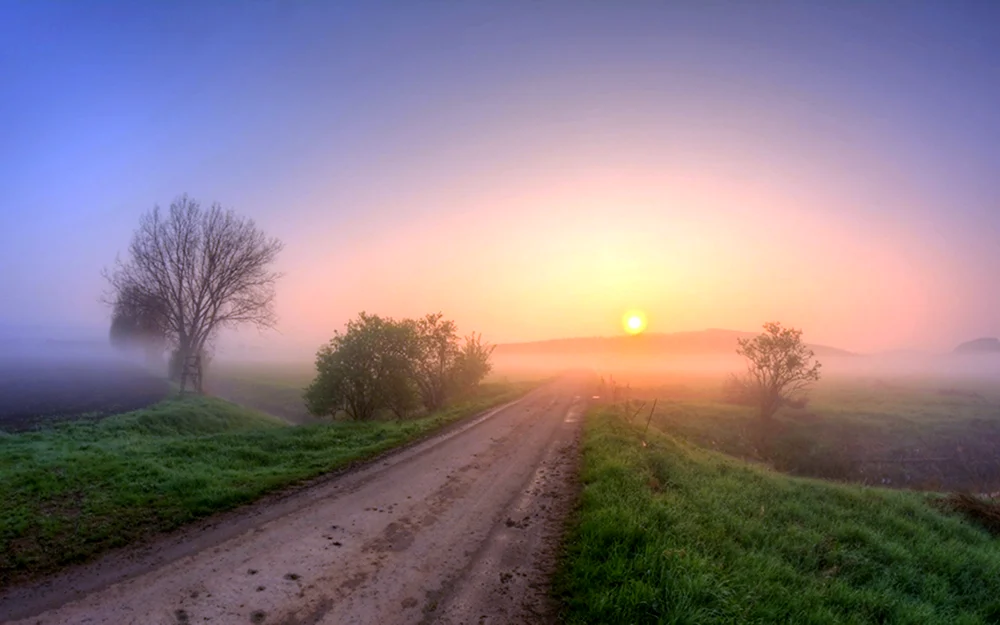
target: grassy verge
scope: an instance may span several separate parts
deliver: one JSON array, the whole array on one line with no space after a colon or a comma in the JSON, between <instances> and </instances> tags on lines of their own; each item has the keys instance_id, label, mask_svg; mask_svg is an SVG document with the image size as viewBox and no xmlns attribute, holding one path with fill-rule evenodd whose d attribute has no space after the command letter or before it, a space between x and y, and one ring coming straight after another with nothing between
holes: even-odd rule
<instances>
[{"instance_id":1,"label":"grassy verge","mask_svg":"<svg viewBox=\"0 0 1000 625\"><path fill-rule=\"evenodd\" d=\"M694 446L651 428L647 447L641 446L641 428L600 409L587 417L584 446L583 493L579 515L569 537L558 584L567 604L567 620L572 623L1000 623L1000 541L959 518L939 512L924 495L790 477Z\"/></svg>"},{"instance_id":2,"label":"grassy verge","mask_svg":"<svg viewBox=\"0 0 1000 625\"><path fill-rule=\"evenodd\" d=\"M268 492L323 474L411 441L462 418L525 393L529 385L486 385L477 397L430 416L406 421L329 422L293 427L268 416L214 398L171 399L153 407L91 423L69 423L48 430L0 436L0 554L0 587L94 557L102 551L131 543L191 521L251 501Z\"/></svg>"}]
</instances>

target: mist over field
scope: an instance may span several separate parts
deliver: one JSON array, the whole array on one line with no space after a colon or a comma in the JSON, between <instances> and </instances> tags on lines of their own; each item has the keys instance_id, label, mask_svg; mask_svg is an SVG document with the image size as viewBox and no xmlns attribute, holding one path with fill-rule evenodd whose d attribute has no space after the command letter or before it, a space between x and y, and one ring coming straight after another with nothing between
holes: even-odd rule
<instances>
[{"instance_id":1,"label":"mist over field","mask_svg":"<svg viewBox=\"0 0 1000 625\"><path fill-rule=\"evenodd\" d=\"M493 355L499 369L551 372L571 368L586 367L632 377L655 378L658 373L667 374L689 373L709 377L720 377L741 371L746 363L736 354L737 338L750 336L754 333L720 330L671 334L646 334L608 338L583 338L499 345ZM947 378L977 380L1000 380L1000 353L913 352L905 353L856 353L830 346L810 345L822 364L825 376L865 378Z\"/></svg>"},{"instance_id":2,"label":"mist over field","mask_svg":"<svg viewBox=\"0 0 1000 625\"><path fill-rule=\"evenodd\" d=\"M111 347L106 337L69 328L35 328L28 332L7 329L0 337L0 368L6 373L0 388L0 429L17 429L29 423L44 422L43 417L72 418L80 413L107 414L123 409L141 407L167 395L167 361L163 351L152 357L139 345L124 350ZM726 377L743 372L746 362L736 354L737 338L753 336L753 332L709 330L668 334L647 332L635 336L587 337L496 345L492 358L494 379L548 378L566 371L587 369L637 387L687 381L719 393ZM867 385L919 384L931 391L1000 385L1000 353L924 352L857 353L826 345L810 345L823 367L821 386L848 380ZM236 342L217 348L212 355L209 390L221 396L266 408L298 423L311 420L301 403L301 391L313 377L316 346L262 346ZM265 391L249 392L251 383L283 396L282 400L259 403ZM267 385L274 383L284 385L280 390Z\"/></svg>"}]
</instances>

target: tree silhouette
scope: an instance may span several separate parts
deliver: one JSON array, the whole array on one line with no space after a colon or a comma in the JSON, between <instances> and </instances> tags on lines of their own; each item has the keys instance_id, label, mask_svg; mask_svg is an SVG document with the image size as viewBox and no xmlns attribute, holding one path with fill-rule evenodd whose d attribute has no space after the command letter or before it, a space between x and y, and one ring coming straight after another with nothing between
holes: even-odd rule
<instances>
[{"instance_id":1,"label":"tree silhouette","mask_svg":"<svg viewBox=\"0 0 1000 625\"><path fill-rule=\"evenodd\" d=\"M273 327L275 320L273 308L275 284L280 275L270 269L283 245L276 239L267 237L253 222L215 204L204 210L197 201L185 195L175 200L166 212L155 208L142 217L129 247L127 261L118 260L113 268L104 272L112 291L107 301L113 306L113 324L117 310L120 328L130 319L162 329L163 338L174 346L178 360L182 365L181 386L183 391L189 378L198 392L202 392L202 356L219 329L249 323L260 328ZM124 313L135 309L141 313L137 316Z\"/></svg>"}]
</instances>

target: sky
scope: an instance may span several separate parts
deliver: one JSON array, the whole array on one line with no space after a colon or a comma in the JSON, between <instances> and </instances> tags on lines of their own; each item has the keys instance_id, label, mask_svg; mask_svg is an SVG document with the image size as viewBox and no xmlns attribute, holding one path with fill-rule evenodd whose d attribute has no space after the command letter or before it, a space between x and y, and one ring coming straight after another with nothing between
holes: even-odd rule
<instances>
[{"instance_id":1,"label":"sky","mask_svg":"<svg viewBox=\"0 0 1000 625\"><path fill-rule=\"evenodd\" d=\"M282 241L276 331L230 338L256 345L295 345L310 352L359 311L402 317L438 311L495 342L620 334L623 310L643 309L654 333L720 328L751 330L772 319L804 329L807 340L859 351L906 349L944 350L971 338L1000 335L1000 7L993 2L442 2L61 2L4 0L0 7L0 326L105 333L110 312L100 301L103 270L125 251L140 214L184 194L233 208Z\"/></svg>"}]
</instances>

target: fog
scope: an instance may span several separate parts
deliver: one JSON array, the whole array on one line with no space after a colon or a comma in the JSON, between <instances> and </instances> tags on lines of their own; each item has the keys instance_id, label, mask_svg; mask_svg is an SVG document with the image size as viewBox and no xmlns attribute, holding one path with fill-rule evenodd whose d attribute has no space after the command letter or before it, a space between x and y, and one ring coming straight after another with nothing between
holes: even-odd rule
<instances>
[{"instance_id":1,"label":"fog","mask_svg":"<svg viewBox=\"0 0 1000 625\"><path fill-rule=\"evenodd\" d=\"M0 361L6 366L28 365L39 367L49 363L55 365L70 363L140 362L141 358L138 351L124 351L113 348L106 337L78 334L63 328L35 329L31 331L14 331L0 328Z\"/></svg>"},{"instance_id":2,"label":"fog","mask_svg":"<svg viewBox=\"0 0 1000 625\"><path fill-rule=\"evenodd\" d=\"M721 380L731 373L741 374L745 368L745 361L734 354L693 354L678 356L639 356L624 354L590 353L528 355L511 355L501 352L493 358L497 372L513 372L543 376L566 370L584 368L617 376L623 380L655 381L659 377L674 379L679 375ZM947 354L916 354L908 356L866 355L821 357L823 379L848 379L889 380L895 379L952 381L959 380L1000 382L1000 354L967 355Z\"/></svg>"},{"instance_id":3,"label":"fog","mask_svg":"<svg viewBox=\"0 0 1000 625\"><path fill-rule=\"evenodd\" d=\"M499 345L494 352L494 361L500 370L506 369L542 372L581 367L647 378L662 375L690 374L705 377L719 377L744 371L746 361L736 353L738 339L753 337L755 333L716 329L672 334L646 333L637 335L600 338L579 338ZM826 345L810 345L806 342L822 365L822 376L839 378L924 377L986 379L1000 379L1000 351L983 353L944 353L914 352L882 354L857 353Z\"/></svg>"},{"instance_id":4,"label":"fog","mask_svg":"<svg viewBox=\"0 0 1000 625\"><path fill-rule=\"evenodd\" d=\"M317 349L361 311L398 318L438 312L496 345L496 369L552 374L564 368L717 376L742 369L729 334L753 333L769 320L802 329L824 364L824 376L994 378L996 358L953 355L961 342L1000 334L997 151L1000 100L992 10L985 5L928 22L898 7L716 7L678 2L638 6L513 3L456 7L360 6L347 13L325 4L257 8L129 5L111 16L74 6L45 7L31 3L0 8L4 44L22 59L5 79L9 92L0 178L6 196L0 214L0 357L14 369L28 362L150 364L141 349L127 355L109 349L106 269L125 256L141 215L182 195L233 209L284 245L275 262L274 328L225 330L210 342L214 364L310 366ZM559 338L623 336L622 313L641 309L648 323L645 342L564 350L516 345Z\"/></svg>"},{"instance_id":5,"label":"fog","mask_svg":"<svg viewBox=\"0 0 1000 625\"><path fill-rule=\"evenodd\" d=\"M782 412L781 451L774 465L791 473L875 484L923 488L993 489L1000 479L995 470L995 410L1000 400L1000 354L919 353L863 354L823 345L810 345L822 366L822 378L805 393L808 403ZM727 376L744 372L745 361L735 353L737 339L755 334L715 329L698 332L565 339L496 345L492 358L493 370L486 382L507 383L544 380L568 371L591 370L601 381L605 396L593 401L609 401L610 396L632 400L630 412L659 400L661 424L704 445L739 456L755 457L748 430L755 412L750 407L734 413L723 388ZM152 354L140 346L124 350L112 348L107 338L54 330L29 333L6 332L0 339L0 432L17 432L67 420L94 419L149 406L176 392L166 378L166 353ZM303 401L302 390L315 378L312 351L303 345L298 349L266 349L245 343L217 344L206 370L206 392L263 411L296 425L314 422ZM902 432L897 441L890 432Z\"/></svg>"},{"instance_id":6,"label":"fog","mask_svg":"<svg viewBox=\"0 0 1000 625\"><path fill-rule=\"evenodd\" d=\"M495 349L492 360L496 372L550 376L566 370L587 369L648 377L686 373L706 377L719 377L743 371L745 362L736 352L736 337L753 336L753 332L706 330L699 332L596 338L579 338L523 343L500 343ZM35 368L68 364L126 364L144 368L154 375L165 375L166 350L151 358L144 346L113 347L106 335L82 332L71 328L35 328L28 331L8 328L0 330L0 361L7 367L30 366ZM866 378L967 378L975 380L1000 380L1000 353L908 352L866 354L849 352L828 346L813 346L825 377ZM213 344L212 361L220 366L265 365L302 369L311 367L320 343L271 341L257 343L229 334Z\"/></svg>"},{"instance_id":7,"label":"fog","mask_svg":"<svg viewBox=\"0 0 1000 625\"><path fill-rule=\"evenodd\" d=\"M43 332L22 333L0 332L0 433L33 428L65 420L93 419L145 407L167 397L170 392L164 364L152 363L139 351L122 351L113 349L107 340L81 338L70 332L53 329L47 337Z\"/></svg>"}]
</instances>

